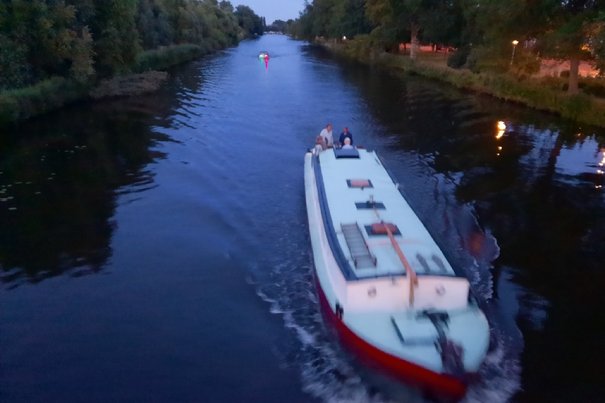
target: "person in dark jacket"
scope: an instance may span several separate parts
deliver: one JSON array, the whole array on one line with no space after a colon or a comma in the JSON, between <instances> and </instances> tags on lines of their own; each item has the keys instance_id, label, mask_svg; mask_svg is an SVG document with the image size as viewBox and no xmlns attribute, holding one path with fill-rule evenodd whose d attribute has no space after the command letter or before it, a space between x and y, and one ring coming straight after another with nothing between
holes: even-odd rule
<instances>
[{"instance_id":1,"label":"person in dark jacket","mask_svg":"<svg viewBox=\"0 0 605 403\"><path fill-rule=\"evenodd\" d=\"M352 134L349 130L348 127L344 127L343 131L340 135L339 140L341 147L344 146L345 142L345 138L349 138L350 140L350 144L353 145L353 138Z\"/></svg>"}]
</instances>

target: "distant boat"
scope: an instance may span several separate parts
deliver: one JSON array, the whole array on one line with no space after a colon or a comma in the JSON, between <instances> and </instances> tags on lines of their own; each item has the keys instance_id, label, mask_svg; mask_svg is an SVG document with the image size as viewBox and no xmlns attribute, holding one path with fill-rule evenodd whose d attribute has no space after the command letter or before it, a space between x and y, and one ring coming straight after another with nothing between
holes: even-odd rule
<instances>
[{"instance_id":1,"label":"distant boat","mask_svg":"<svg viewBox=\"0 0 605 403\"><path fill-rule=\"evenodd\" d=\"M392 180L375 152L355 148L319 150L306 153L304 168L306 203L317 285L321 303L328 319L335 327L341 340L361 357L398 378L441 396L460 398L465 395L470 375L478 372L489 347L490 332L487 320L472 296L468 279L457 276L445 256Z\"/></svg>"},{"instance_id":2,"label":"distant boat","mask_svg":"<svg viewBox=\"0 0 605 403\"><path fill-rule=\"evenodd\" d=\"M259 52L259 56L258 54L259 59L262 59L269 58L269 53L266 51L263 51Z\"/></svg>"}]
</instances>

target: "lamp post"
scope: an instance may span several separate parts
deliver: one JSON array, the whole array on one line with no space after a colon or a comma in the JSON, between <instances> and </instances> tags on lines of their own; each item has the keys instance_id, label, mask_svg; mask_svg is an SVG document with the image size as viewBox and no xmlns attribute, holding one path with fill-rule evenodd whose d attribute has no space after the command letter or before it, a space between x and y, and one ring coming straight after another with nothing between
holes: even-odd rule
<instances>
[{"instance_id":1,"label":"lamp post","mask_svg":"<svg viewBox=\"0 0 605 403\"><path fill-rule=\"evenodd\" d=\"M513 46L511 59L510 64L512 66L514 58L516 46L518 45L519 41L517 40L513 40L512 43Z\"/></svg>"}]
</instances>

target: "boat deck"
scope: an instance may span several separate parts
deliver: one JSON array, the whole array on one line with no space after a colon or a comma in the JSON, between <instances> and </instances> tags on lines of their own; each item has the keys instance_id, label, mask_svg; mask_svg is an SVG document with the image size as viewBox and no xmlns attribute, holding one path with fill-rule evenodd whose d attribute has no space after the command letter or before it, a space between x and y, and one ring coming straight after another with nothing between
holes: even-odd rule
<instances>
[{"instance_id":1,"label":"boat deck","mask_svg":"<svg viewBox=\"0 0 605 403\"><path fill-rule=\"evenodd\" d=\"M372 358L397 374L424 382L438 388L460 392L465 389L456 374L477 371L489 346L489 325L483 313L471 297L469 281L464 277L458 277L434 240L405 199L375 153L360 149L309 151L305 157L305 179L306 201L315 268L321 299L343 338L358 351Z\"/></svg>"},{"instance_id":2,"label":"boat deck","mask_svg":"<svg viewBox=\"0 0 605 403\"><path fill-rule=\"evenodd\" d=\"M363 149L342 150L330 149L318 154L316 173L320 171L324 193L326 210L330 218L340 247L354 274L353 278L348 276L349 280L388 276L399 276L405 274L405 269L390 241L388 235L376 227L381 233L374 233L372 225L383 222L396 225L392 229L396 240L417 275L455 276L454 271L429 233L400 193L398 186L387 173L376 154ZM363 238L363 243L359 238L360 234Z\"/></svg>"}]
</instances>

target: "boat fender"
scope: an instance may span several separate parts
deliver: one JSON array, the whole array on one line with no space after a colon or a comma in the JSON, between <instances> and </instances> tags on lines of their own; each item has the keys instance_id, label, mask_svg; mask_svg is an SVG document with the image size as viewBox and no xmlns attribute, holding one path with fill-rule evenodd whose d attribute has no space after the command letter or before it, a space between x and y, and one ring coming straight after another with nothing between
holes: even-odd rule
<instances>
[{"instance_id":1,"label":"boat fender","mask_svg":"<svg viewBox=\"0 0 605 403\"><path fill-rule=\"evenodd\" d=\"M337 317L338 318L342 320L343 314L344 314L344 310L342 306L337 302L336 301L335 309L335 313Z\"/></svg>"}]
</instances>

